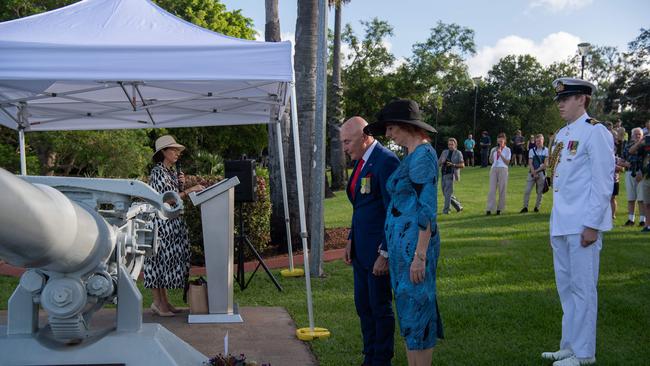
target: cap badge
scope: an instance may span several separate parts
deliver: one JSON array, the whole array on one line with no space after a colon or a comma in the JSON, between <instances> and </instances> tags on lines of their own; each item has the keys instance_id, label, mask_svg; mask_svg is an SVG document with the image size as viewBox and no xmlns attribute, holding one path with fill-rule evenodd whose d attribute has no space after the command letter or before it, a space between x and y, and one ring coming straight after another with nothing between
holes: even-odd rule
<instances>
[{"instance_id":1,"label":"cap badge","mask_svg":"<svg viewBox=\"0 0 650 366\"><path fill-rule=\"evenodd\" d=\"M562 82L558 82L555 88L555 91L558 93L564 91L565 87L563 83Z\"/></svg>"}]
</instances>

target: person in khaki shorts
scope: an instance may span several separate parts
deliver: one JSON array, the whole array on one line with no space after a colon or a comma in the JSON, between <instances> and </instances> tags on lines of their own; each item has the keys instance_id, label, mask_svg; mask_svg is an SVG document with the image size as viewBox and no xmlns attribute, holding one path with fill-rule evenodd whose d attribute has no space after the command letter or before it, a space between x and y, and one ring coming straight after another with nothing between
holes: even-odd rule
<instances>
[{"instance_id":1,"label":"person in khaki shorts","mask_svg":"<svg viewBox=\"0 0 650 366\"><path fill-rule=\"evenodd\" d=\"M630 148L630 153L634 154L637 153L643 162L643 179L638 183L641 187L641 195L644 203L646 216L650 211L650 119L646 123L646 131L648 131L645 136ZM642 232L650 232L650 220L646 219L646 225L642 230Z\"/></svg>"},{"instance_id":2,"label":"person in khaki shorts","mask_svg":"<svg viewBox=\"0 0 650 366\"><path fill-rule=\"evenodd\" d=\"M623 165L626 169L625 178L625 183L627 195L628 207L628 219L624 225L627 226L635 226L635 205L638 205L639 217L639 226L643 228L646 224L644 205L642 194L642 184L640 184L643 178L642 166L643 164L642 158L638 153L630 154L630 148L643 139L643 130L639 127L631 129L631 138L626 144L623 150L623 159L625 159Z\"/></svg>"},{"instance_id":3,"label":"person in khaki shorts","mask_svg":"<svg viewBox=\"0 0 650 366\"><path fill-rule=\"evenodd\" d=\"M489 160L492 165L490 171L490 187L487 204L486 215L490 215L496 209L496 214L499 215L505 209L506 201L506 193L508 177L508 168L512 154L510 149L505 145L506 139L505 133L499 133L497 137L497 146L492 148L489 155ZM496 204L496 192L498 188L499 194L499 198L498 207Z\"/></svg>"}]
</instances>

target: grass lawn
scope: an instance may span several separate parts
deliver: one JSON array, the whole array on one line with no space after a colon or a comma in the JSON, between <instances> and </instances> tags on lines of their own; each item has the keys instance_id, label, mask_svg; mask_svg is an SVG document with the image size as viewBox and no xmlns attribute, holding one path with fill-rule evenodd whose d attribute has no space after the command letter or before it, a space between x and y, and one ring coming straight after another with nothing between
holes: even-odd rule
<instances>
[{"instance_id":1,"label":"grass lawn","mask_svg":"<svg viewBox=\"0 0 650 366\"><path fill-rule=\"evenodd\" d=\"M438 295L446 336L434 350L434 365L551 365L538 357L543 350L556 350L559 342L561 310L554 282L551 250L548 241L548 219L552 195L545 195L541 213L517 214L521 207L526 171L522 168L511 169L507 208L501 216L484 216L487 189L488 169L468 168L463 171L461 181L456 187L456 194L465 207L463 213L439 216L442 245L438 276ZM639 233L639 228L622 228L626 215L624 184L623 183L615 229L605 235L605 243L601 254L597 351L598 365L647 365L650 357L650 336L647 328L650 322L650 235ZM326 277L312 280L315 325L332 331L331 338L309 343L322 366L356 365L361 363L361 337L353 300L352 269L339 261L325 264ZM263 274L257 276L246 291L235 293L236 301L245 306L270 305L286 307L300 328L308 325L303 279L280 279L285 291L280 294ZM337 197L326 201L326 227L349 226L351 210L344 192L337 192ZM5 309L7 299L18 280L0 276L0 308ZM407 365L402 339L397 333L394 365ZM174 303L180 305L180 293L173 293ZM150 304L149 293L145 291L145 306ZM439 196L439 209L443 203Z\"/></svg>"}]
</instances>

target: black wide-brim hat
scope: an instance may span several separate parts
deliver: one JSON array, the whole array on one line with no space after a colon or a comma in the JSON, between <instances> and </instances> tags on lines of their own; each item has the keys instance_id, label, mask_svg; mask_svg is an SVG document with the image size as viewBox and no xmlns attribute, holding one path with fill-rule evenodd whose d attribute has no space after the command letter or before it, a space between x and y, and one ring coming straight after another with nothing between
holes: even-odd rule
<instances>
[{"instance_id":1,"label":"black wide-brim hat","mask_svg":"<svg viewBox=\"0 0 650 366\"><path fill-rule=\"evenodd\" d=\"M421 121L421 113L418 105L415 101L407 99L398 99L390 102L381 110L377 116L377 121L366 126L363 131L366 135L377 136L385 135L386 131L386 125L391 123L412 125L431 133L438 133L431 125Z\"/></svg>"}]
</instances>

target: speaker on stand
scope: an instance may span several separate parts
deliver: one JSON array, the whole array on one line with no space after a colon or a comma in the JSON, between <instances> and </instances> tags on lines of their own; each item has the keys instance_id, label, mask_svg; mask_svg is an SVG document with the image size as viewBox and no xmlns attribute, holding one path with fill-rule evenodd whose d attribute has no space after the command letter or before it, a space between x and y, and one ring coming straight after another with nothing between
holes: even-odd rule
<instances>
[{"instance_id":1,"label":"speaker on stand","mask_svg":"<svg viewBox=\"0 0 650 366\"><path fill-rule=\"evenodd\" d=\"M226 178L238 177L240 184L235 187L235 200L239 213L239 231L237 237L235 237L235 246L237 249L237 270L235 279L242 291L246 289L257 272L260 266L264 269L268 276L280 292L282 288L272 273L259 253L252 244L246 235L243 217L243 203L252 202L257 201L257 182L255 170L255 160L231 160L224 162L224 170ZM254 255L258 261L257 266L246 282L244 267L245 262L244 253L245 248L248 248Z\"/></svg>"}]
</instances>

